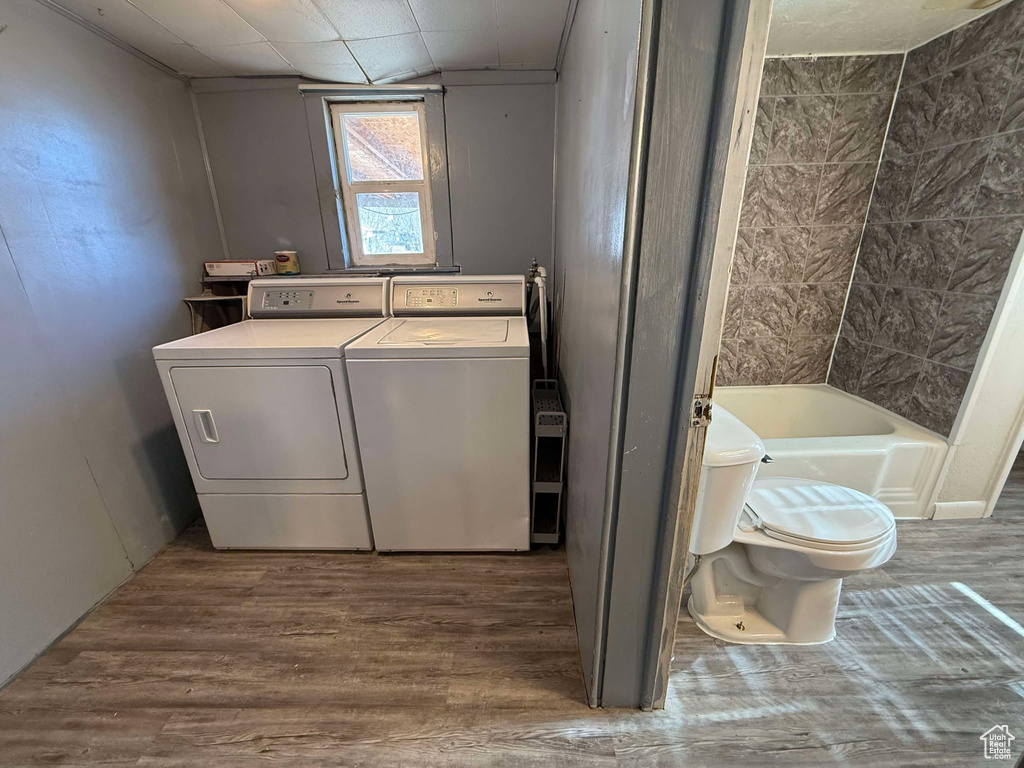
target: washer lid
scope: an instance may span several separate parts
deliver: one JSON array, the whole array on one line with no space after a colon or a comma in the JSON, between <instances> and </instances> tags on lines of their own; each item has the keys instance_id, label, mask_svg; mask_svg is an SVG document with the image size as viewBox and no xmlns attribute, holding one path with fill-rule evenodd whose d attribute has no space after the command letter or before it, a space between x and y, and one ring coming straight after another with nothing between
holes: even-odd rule
<instances>
[{"instance_id":1,"label":"washer lid","mask_svg":"<svg viewBox=\"0 0 1024 768\"><path fill-rule=\"evenodd\" d=\"M484 317L478 316L456 317L429 317L391 318L347 347L344 354L348 360L362 359L457 358L471 359L480 358L520 358L529 356L529 339L525 317Z\"/></svg>"},{"instance_id":2,"label":"washer lid","mask_svg":"<svg viewBox=\"0 0 1024 768\"><path fill-rule=\"evenodd\" d=\"M436 319L406 320L382 337L378 343L383 345L415 343L430 344L503 343L508 339L508 320L476 318L467 320L449 319L440 322Z\"/></svg>"},{"instance_id":3,"label":"washer lid","mask_svg":"<svg viewBox=\"0 0 1024 768\"><path fill-rule=\"evenodd\" d=\"M745 504L757 518L755 522L766 534L777 538L804 542L811 546L815 544L846 545L867 544L887 534L895 525L895 519L888 507L871 497L853 489L822 482L783 477L756 480Z\"/></svg>"}]
</instances>

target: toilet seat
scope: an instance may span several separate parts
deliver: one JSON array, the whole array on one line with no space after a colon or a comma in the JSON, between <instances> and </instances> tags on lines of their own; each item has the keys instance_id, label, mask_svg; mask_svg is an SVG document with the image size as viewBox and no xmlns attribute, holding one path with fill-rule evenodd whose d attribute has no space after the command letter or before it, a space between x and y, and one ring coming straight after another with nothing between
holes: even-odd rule
<instances>
[{"instance_id":1,"label":"toilet seat","mask_svg":"<svg viewBox=\"0 0 1024 768\"><path fill-rule=\"evenodd\" d=\"M887 507L868 495L852 489L827 483L795 478L770 478L754 482L738 526L743 531L759 530L769 537L807 548L836 551L857 551L876 547L891 535L895 527L895 519Z\"/></svg>"}]
</instances>

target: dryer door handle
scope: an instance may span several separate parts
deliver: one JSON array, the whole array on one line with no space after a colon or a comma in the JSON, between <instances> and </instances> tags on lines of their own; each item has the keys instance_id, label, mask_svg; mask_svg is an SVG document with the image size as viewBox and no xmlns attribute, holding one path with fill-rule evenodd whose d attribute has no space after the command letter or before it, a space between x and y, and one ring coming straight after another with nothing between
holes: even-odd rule
<instances>
[{"instance_id":1,"label":"dryer door handle","mask_svg":"<svg viewBox=\"0 0 1024 768\"><path fill-rule=\"evenodd\" d=\"M212 411L205 409L194 409L193 412L194 419L201 441L205 443L218 443L219 439Z\"/></svg>"}]
</instances>

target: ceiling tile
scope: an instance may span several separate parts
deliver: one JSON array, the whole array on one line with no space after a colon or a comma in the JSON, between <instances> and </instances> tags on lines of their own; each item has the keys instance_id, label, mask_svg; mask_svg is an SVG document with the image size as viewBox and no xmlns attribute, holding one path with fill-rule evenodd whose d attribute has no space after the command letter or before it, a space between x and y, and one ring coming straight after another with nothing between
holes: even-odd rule
<instances>
[{"instance_id":1,"label":"ceiling tile","mask_svg":"<svg viewBox=\"0 0 1024 768\"><path fill-rule=\"evenodd\" d=\"M180 44L186 42L125 0L56 0L59 5L124 41L145 52L147 45L155 44L162 45Z\"/></svg>"},{"instance_id":2,"label":"ceiling tile","mask_svg":"<svg viewBox=\"0 0 1024 768\"><path fill-rule=\"evenodd\" d=\"M172 0L133 0L133 4L189 43L196 46L216 46L235 45L262 41L264 37L221 0Z\"/></svg>"},{"instance_id":3,"label":"ceiling tile","mask_svg":"<svg viewBox=\"0 0 1024 768\"><path fill-rule=\"evenodd\" d=\"M388 78L384 78L374 81L374 85L381 85L395 83L419 83L424 81L421 78L426 75L434 74L436 70L429 69L427 70L417 70Z\"/></svg>"},{"instance_id":4,"label":"ceiling tile","mask_svg":"<svg viewBox=\"0 0 1024 768\"><path fill-rule=\"evenodd\" d=\"M335 83L366 85L368 81L357 66L350 67L325 64L318 64L302 70L302 74L308 78Z\"/></svg>"},{"instance_id":5,"label":"ceiling tile","mask_svg":"<svg viewBox=\"0 0 1024 768\"><path fill-rule=\"evenodd\" d=\"M498 68L498 56L497 36L495 30L477 30L473 31L423 31L423 38L431 58L436 66L442 70L454 70Z\"/></svg>"},{"instance_id":6,"label":"ceiling tile","mask_svg":"<svg viewBox=\"0 0 1024 768\"><path fill-rule=\"evenodd\" d=\"M267 41L238 45L214 46L199 46L200 52L226 65L239 75L286 74L296 74L295 70L286 62Z\"/></svg>"},{"instance_id":7,"label":"ceiling tile","mask_svg":"<svg viewBox=\"0 0 1024 768\"><path fill-rule=\"evenodd\" d=\"M414 74L417 69L431 68L432 62L420 34L413 33L379 38L351 41L349 46L354 56L372 81L408 74Z\"/></svg>"},{"instance_id":8,"label":"ceiling tile","mask_svg":"<svg viewBox=\"0 0 1024 768\"><path fill-rule=\"evenodd\" d=\"M230 76L235 73L227 66L210 58L194 48L185 44L162 46L159 51L145 51L152 57L166 66L182 74L192 77L219 77Z\"/></svg>"},{"instance_id":9,"label":"ceiling tile","mask_svg":"<svg viewBox=\"0 0 1024 768\"><path fill-rule=\"evenodd\" d=\"M426 31L439 31L495 29L497 24L495 8L495 0L408 0L421 30Z\"/></svg>"},{"instance_id":10,"label":"ceiling tile","mask_svg":"<svg viewBox=\"0 0 1024 768\"><path fill-rule=\"evenodd\" d=\"M175 71L193 77L210 77L229 76L234 73L226 66L211 59L187 44L178 36L125 0L60 0L60 5Z\"/></svg>"},{"instance_id":11,"label":"ceiling tile","mask_svg":"<svg viewBox=\"0 0 1024 768\"><path fill-rule=\"evenodd\" d=\"M225 0L241 17L271 42L311 42L337 40L340 35L321 10L312 0L275 0L271 3L266 0Z\"/></svg>"},{"instance_id":12,"label":"ceiling tile","mask_svg":"<svg viewBox=\"0 0 1024 768\"><path fill-rule=\"evenodd\" d=\"M570 0L497 0L498 26L498 46L501 66L535 69L554 69Z\"/></svg>"},{"instance_id":13,"label":"ceiling tile","mask_svg":"<svg viewBox=\"0 0 1024 768\"><path fill-rule=\"evenodd\" d=\"M374 0L370 3L366 0L315 0L323 10L345 40L366 39L418 32L418 27L407 0Z\"/></svg>"},{"instance_id":14,"label":"ceiling tile","mask_svg":"<svg viewBox=\"0 0 1024 768\"><path fill-rule=\"evenodd\" d=\"M367 83L366 79L345 43L339 41L335 42L301 43L275 43L274 48L296 69L308 77L347 83Z\"/></svg>"}]
</instances>

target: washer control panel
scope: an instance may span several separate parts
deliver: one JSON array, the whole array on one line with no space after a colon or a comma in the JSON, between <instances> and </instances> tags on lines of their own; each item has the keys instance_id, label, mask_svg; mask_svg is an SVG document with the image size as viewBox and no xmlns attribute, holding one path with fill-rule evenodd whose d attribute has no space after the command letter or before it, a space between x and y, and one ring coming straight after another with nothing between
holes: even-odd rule
<instances>
[{"instance_id":1,"label":"washer control panel","mask_svg":"<svg viewBox=\"0 0 1024 768\"><path fill-rule=\"evenodd\" d=\"M392 278L392 311L395 316L462 315L487 315L520 316L525 313L525 276L459 276L396 276Z\"/></svg>"},{"instance_id":2,"label":"washer control panel","mask_svg":"<svg viewBox=\"0 0 1024 768\"><path fill-rule=\"evenodd\" d=\"M435 308L450 309L458 306L458 289L445 287L435 288L429 287L406 288L405 299L405 306L411 308Z\"/></svg>"},{"instance_id":3,"label":"washer control panel","mask_svg":"<svg viewBox=\"0 0 1024 768\"><path fill-rule=\"evenodd\" d=\"M345 278L335 277L256 278L250 282L248 295L249 313L252 318L304 317L315 318L356 316L363 317L382 317L388 315L388 297L389 279L376 277Z\"/></svg>"}]
</instances>

